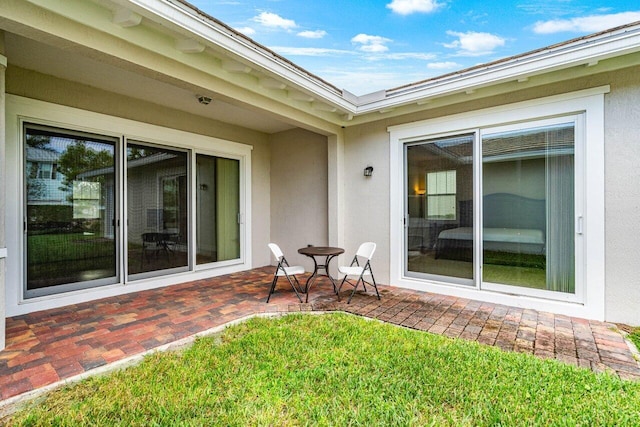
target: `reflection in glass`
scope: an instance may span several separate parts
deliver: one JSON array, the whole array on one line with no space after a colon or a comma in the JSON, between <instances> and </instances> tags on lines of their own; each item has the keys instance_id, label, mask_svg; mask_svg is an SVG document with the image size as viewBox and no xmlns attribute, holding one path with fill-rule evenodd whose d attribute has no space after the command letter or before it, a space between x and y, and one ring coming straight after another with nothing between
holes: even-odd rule
<instances>
[{"instance_id":1,"label":"reflection in glass","mask_svg":"<svg viewBox=\"0 0 640 427\"><path fill-rule=\"evenodd\" d=\"M417 143L406 147L407 177L407 209L408 217L406 242L407 246L406 251L408 272L471 279L473 278L473 232L474 228L472 211L473 201L473 147L474 135L461 135Z\"/></svg>"},{"instance_id":2,"label":"reflection in glass","mask_svg":"<svg viewBox=\"0 0 640 427\"><path fill-rule=\"evenodd\" d=\"M571 293L575 292L574 203L574 124L570 123L485 135L482 140L483 164L483 281L488 282Z\"/></svg>"},{"instance_id":3,"label":"reflection in glass","mask_svg":"<svg viewBox=\"0 0 640 427\"><path fill-rule=\"evenodd\" d=\"M240 211L239 198L239 161L235 160L198 154L196 158L196 187L197 191L196 200L196 230L197 264L201 264L236 259L240 258L240 228L238 217Z\"/></svg>"},{"instance_id":4,"label":"reflection in glass","mask_svg":"<svg viewBox=\"0 0 640 427\"><path fill-rule=\"evenodd\" d=\"M117 265L116 256L114 180L115 154L116 141L108 138L37 126L27 125L25 131L26 230L27 296L34 296L56 292L55 286L75 284L75 288L93 286L115 282ZM62 291L71 289L67 286Z\"/></svg>"},{"instance_id":5,"label":"reflection in glass","mask_svg":"<svg viewBox=\"0 0 640 427\"><path fill-rule=\"evenodd\" d=\"M172 269L186 270L188 266L188 207L187 152L172 150L133 143L128 143L127 148L126 174L127 178L127 227L128 275Z\"/></svg>"}]
</instances>

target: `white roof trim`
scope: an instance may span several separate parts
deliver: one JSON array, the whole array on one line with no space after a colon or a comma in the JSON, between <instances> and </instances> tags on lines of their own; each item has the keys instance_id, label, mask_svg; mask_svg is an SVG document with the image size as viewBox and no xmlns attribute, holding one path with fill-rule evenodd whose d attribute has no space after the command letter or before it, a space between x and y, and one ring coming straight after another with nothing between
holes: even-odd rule
<instances>
[{"instance_id":1,"label":"white roof trim","mask_svg":"<svg viewBox=\"0 0 640 427\"><path fill-rule=\"evenodd\" d=\"M297 68L281 60L271 52L244 38L231 32L212 21L196 15L193 9L188 9L186 5L169 1L147 0L115 0L122 5L128 4L144 11L143 16L153 21L158 17L179 27L183 30L236 55L245 60L262 68L287 81L293 81L295 85L317 94L322 99L348 111L355 110L355 106L343 98L341 92Z\"/></svg>"},{"instance_id":2,"label":"white roof trim","mask_svg":"<svg viewBox=\"0 0 640 427\"><path fill-rule=\"evenodd\" d=\"M358 114L376 111L395 105L415 103L428 98L469 91L478 88L509 81L520 81L533 75L554 71L580 65L591 65L598 61L640 51L640 24L617 32L603 34L602 36L590 38L533 53L529 55L519 56L509 60L485 67L481 67L440 79L435 79L387 92L385 99L359 105L357 109Z\"/></svg>"},{"instance_id":3,"label":"white roof trim","mask_svg":"<svg viewBox=\"0 0 640 427\"><path fill-rule=\"evenodd\" d=\"M600 61L629 54L640 52L640 22L623 26L538 50L397 88L356 96L345 90L341 90L290 61L238 32L182 0L110 0L116 7L114 19L122 25L139 25L138 18L154 22L174 33L174 47L186 53L198 53L209 47L220 57L222 68L230 73L248 74L255 72L263 89L287 90L286 96L296 101L308 102L313 110L336 113L343 118L323 116L325 120L333 120L337 123L361 115L378 111L383 113L402 106L427 104L433 99L464 93L472 94L481 89L509 82L526 82L529 78L582 65L594 69L593 73L597 73ZM6 66L6 57L0 55L0 65Z\"/></svg>"}]
</instances>

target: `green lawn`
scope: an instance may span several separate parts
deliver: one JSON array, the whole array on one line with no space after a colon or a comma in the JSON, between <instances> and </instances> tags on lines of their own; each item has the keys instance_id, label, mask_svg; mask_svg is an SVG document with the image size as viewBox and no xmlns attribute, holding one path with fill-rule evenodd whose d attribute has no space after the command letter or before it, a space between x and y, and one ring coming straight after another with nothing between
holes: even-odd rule
<instances>
[{"instance_id":1,"label":"green lawn","mask_svg":"<svg viewBox=\"0 0 640 427\"><path fill-rule=\"evenodd\" d=\"M24 409L8 422L12 425L119 425L123 426L176 425L202 426L291 425L360 425L364 426L421 425L567 425L640 425L640 384L526 355L503 352L496 348L397 327L343 314L322 315L291 315L276 319L255 319L228 329L221 335L199 340L189 349L150 356L140 365L54 392L34 407Z\"/></svg>"}]
</instances>

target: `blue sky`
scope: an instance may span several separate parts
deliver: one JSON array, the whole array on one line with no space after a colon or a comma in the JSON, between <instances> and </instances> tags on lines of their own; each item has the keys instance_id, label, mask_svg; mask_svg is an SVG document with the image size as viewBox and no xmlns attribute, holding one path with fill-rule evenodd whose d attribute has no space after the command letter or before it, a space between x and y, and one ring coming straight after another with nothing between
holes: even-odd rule
<instances>
[{"instance_id":1,"label":"blue sky","mask_svg":"<svg viewBox=\"0 0 640 427\"><path fill-rule=\"evenodd\" d=\"M640 21L640 3L636 0L429 0L213 0L189 0L193 5L333 84L357 95L388 89L539 48L634 21Z\"/></svg>"}]
</instances>

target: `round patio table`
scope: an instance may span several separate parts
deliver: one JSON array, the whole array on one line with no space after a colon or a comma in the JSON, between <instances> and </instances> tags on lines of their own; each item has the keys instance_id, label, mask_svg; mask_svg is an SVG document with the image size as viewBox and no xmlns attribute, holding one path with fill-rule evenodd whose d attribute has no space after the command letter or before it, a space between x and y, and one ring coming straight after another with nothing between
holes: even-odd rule
<instances>
[{"instance_id":1,"label":"round patio table","mask_svg":"<svg viewBox=\"0 0 640 427\"><path fill-rule=\"evenodd\" d=\"M335 247L313 246L307 246L298 250L298 253L305 255L313 259L314 265L314 270L311 276L307 280L305 284L305 289L306 297L305 302L308 302L309 288L315 281L318 276L324 276L328 277L332 284L335 292L337 295L337 287L335 281L331 276L329 272L329 265L331 260L335 257L345 252L344 248ZM317 260L318 257L325 257L324 263L319 263ZM321 274L318 270L324 270L325 274Z\"/></svg>"}]
</instances>

